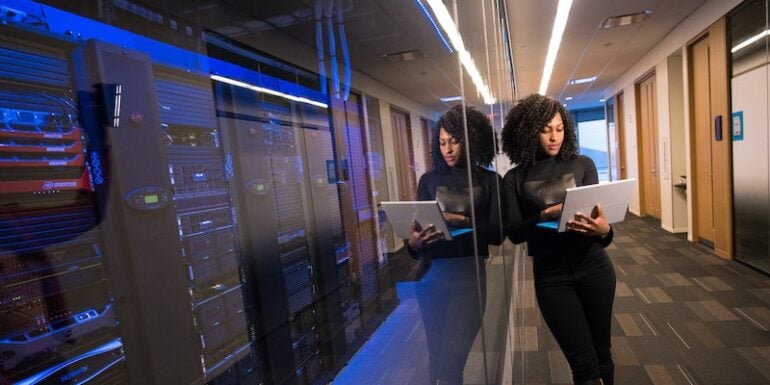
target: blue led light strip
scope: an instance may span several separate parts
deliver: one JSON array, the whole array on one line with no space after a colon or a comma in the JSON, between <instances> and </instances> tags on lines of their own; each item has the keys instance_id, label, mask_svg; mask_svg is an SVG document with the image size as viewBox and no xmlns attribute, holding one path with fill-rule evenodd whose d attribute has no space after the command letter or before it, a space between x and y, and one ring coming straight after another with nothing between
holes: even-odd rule
<instances>
[{"instance_id":1,"label":"blue led light strip","mask_svg":"<svg viewBox=\"0 0 770 385\"><path fill-rule=\"evenodd\" d=\"M454 51L452 47L447 40L443 34L428 10L424 5L421 0L415 0L418 5L423 13L430 23L433 28L435 32L443 43L450 53L453 53Z\"/></svg>"}]
</instances>

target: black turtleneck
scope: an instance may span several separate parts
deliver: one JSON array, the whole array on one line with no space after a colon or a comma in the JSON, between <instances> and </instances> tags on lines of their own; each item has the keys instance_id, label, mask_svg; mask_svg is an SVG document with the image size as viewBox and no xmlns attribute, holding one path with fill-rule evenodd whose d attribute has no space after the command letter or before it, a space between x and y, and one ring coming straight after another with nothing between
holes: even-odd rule
<instances>
[{"instance_id":1,"label":"black turtleneck","mask_svg":"<svg viewBox=\"0 0 770 385\"><path fill-rule=\"evenodd\" d=\"M479 256L484 257L488 256L488 244L500 245L502 241L501 237L500 208L498 203L502 197L498 197L498 186L501 180L498 173L474 166L472 173L474 203L476 219L475 224L478 236L478 248ZM420 179L418 186L418 200L437 200L442 211L456 213L471 218L471 209L470 192L468 188L467 171L466 167L452 167L445 170L433 170L423 175ZM469 232L455 237L450 241L439 241L432 244L424 250L427 257L434 258L445 258L474 256L473 241L473 234ZM408 248L414 257L415 251Z\"/></svg>"},{"instance_id":2,"label":"black turtleneck","mask_svg":"<svg viewBox=\"0 0 770 385\"><path fill-rule=\"evenodd\" d=\"M549 229L536 228L540 212L548 206L562 202L567 188L598 183L598 175L593 161L586 156L578 155L575 159L560 161L552 157L541 159L528 167L517 167L509 171L504 177L503 188L506 204L507 223L506 234L515 243L528 242L528 253L537 259L563 258L567 256L583 256L599 252L612 241L612 232L605 238L591 237L572 232L559 233Z\"/></svg>"}]
</instances>

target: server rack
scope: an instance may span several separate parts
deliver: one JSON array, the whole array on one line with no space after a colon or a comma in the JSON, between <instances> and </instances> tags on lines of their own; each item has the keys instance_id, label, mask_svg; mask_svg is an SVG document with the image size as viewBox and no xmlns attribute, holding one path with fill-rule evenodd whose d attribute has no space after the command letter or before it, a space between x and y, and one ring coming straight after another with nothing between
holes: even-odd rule
<instances>
[{"instance_id":1,"label":"server rack","mask_svg":"<svg viewBox=\"0 0 770 385\"><path fill-rule=\"evenodd\" d=\"M10 23L0 26L0 379L20 384L48 382L54 380L64 383L85 383L91 381L108 384L124 383L122 342L116 327L115 301L109 285L105 257L96 227L98 220L91 187L95 173L89 173L89 167L96 159L87 154L89 144L81 123L71 58L76 47L72 41L45 37L28 28L17 28Z\"/></svg>"},{"instance_id":2,"label":"server rack","mask_svg":"<svg viewBox=\"0 0 770 385\"><path fill-rule=\"evenodd\" d=\"M171 183L183 258L187 267L191 300L195 315L194 323L201 340L201 360L204 376L218 368L231 366L237 363L236 367L213 383L258 384L260 375L254 356L249 354L251 349L242 282L245 278L241 273L235 229L236 223L228 185L233 170L226 163L216 119L212 90L209 78L155 65L154 69L155 89L158 96L162 135L167 151L168 170ZM243 368L252 368L245 377Z\"/></svg>"},{"instance_id":3,"label":"server rack","mask_svg":"<svg viewBox=\"0 0 770 385\"><path fill-rule=\"evenodd\" d=\"M323 132L311 124L302 126L298 106L293 102L242 88L216 83L217 112L222 127L226 127L234 159L235 179L241 193L239 197L244 248L251 262L248 275L256 277L250 291L259 299L257 340L264 346L266 366L265 371L270 384L321 384L331 376L332 360L332 335L329 325L341 323L335 265L335 244L340 244L340 234L333 236L335 225L339 230L339 201L335 192L330 195L328 185L337 182L327 177L325 162L333 151L328 122Z\"/></svg>"},{"instance_id":4,"label":"server rack","mask_svg":"<svg viewBox=\"0 0 770 385\"><path fill-rule=\"evenodd\" d=\"M147 55L99 41L75 42L63 51L37 31L15 41L16 29L0 38L26 47L20 51L43 51L18 67L35 72L42 61L48 73L35 73L21 80L1 81L12 85L11 96L1 100L49 106L39 110L7 106L0 123L33 126L38 131L31 136L21 128L0 129L0 137L14 140L14 150L0 149L4 181L0 181L2 202L26 202L23 208L2 207L3 230L33 227L56 237L51 239L35 234L32 241L63 264L55 266L66 287L74 281L81 290L67 295L74 307L87 307L73 316L75 323L65 328L67 320L55 324L49 335L66 335L67 346L52 349L76 360L52 359L32 369L63 363L50 372L63 382L164 384L169 383L254 384L262 382L261 363L269 370L271 384L316 384L325 382L342 366L363 339L359 280L351 270L352 246L345 233L339 187L348 181L338 174L337 148L328 110L263 95L237 108L239 124L223 123L221 131L211 116L210 80L153 64ZM62 58L72 72L64 83L56 70L49 56ZM36 360L53 350L38 342L26 349ZM40 296L58 291L46 279ZM13 362L4 351L1 376ZM367 298L380 289L368 282ZM25 337L16 336L10 345L15 349ZM246 285L248 296L238 296L240 285ZM9 287L24 287L16 281L5 280ZM35 218L14 222L21 213ZM53 272L45 265L34 273ZM71 50L77 64L68 65ZM265 220L266 212L281 222ZM20 378L32 371L10 373ZM58 111L46 115L51 104ZM10 261L6 256L3 238L3 262ZM78 125L77 132L63 128ZM115 323L120 320L120 339ZM232 206L231 195L239 195Z\"/></svg>"}]
</instances>

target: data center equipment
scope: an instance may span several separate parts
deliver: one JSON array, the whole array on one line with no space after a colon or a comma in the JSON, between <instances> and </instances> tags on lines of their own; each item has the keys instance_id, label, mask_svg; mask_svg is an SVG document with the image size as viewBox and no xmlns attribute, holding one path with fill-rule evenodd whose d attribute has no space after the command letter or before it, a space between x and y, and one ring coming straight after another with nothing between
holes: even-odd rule
<instances>
[{"instance_id":1,"label":"data center equipment","mask_svg":"<svg viewBox=\"0 0 770 385\"><path fill-rule=\"evenodd\" d=\"M376 250L366 166L365 131L360 117L333 114L329 97L308 89L303 91L324 103L307 103L211 79L220 69L236 69L237 80L262 79L276 87L299 90L318 83L317 75L297 68L304 81L271 77L291 73L292 65L251 50L248 56L263 62L239 68L244 50L221 44L211 52L226 53L218 58L188 55L197 59L180 64L158 52L169 46L125 31L89 39L59 33L67 21L80 28L106 29L103 24L29 1L19 1L24 18L0 14L0 207L0 381L25 384L104 384L317 385L329 382L392 308L393 281ZM195 26L180 48L213 48L205 32ZM361 114L361 99L349 106ZM135 22L113 26L140 29ZM126 48L125 40L140 43Z\"/></svg>"},{"instance_id":2,"label":"data center equipment","mask_svg":"<svg viewBox=\"0 0 770 385\"><path fill-rule=\"evenodd\" d=\"M44 383L59 379L67 383L97 378L101 383L124 383L122 340L117 329L114 297L109 283L104 250L97 227L99 221L91 186L100 181L98 174L89 169L88 140L81 122L71 61L75 46L73 41L19 33L8 26L0 26L0 372L0 378L19 384Z\"/></svg>"}]
</instances>

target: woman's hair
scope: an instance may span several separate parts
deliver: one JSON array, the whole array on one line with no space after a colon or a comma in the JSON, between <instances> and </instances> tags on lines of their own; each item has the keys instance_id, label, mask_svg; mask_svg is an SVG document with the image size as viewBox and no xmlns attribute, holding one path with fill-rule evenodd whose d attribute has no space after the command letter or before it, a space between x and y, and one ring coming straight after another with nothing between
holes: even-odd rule
<instances>
[{"instance_id":1,"label":"woman's hair","mask_svg":"<svg viewBox=\"0 0 770 385\"><path fill-rule=\"evenodd\" d=\"M525 167L534 163L540 151L539 133L551 120L557 112L561 115L564 125L564 139L560 150L556 158L562 161L574 158L577 154L577 143L575 126L569 113L558 100L537 94L533 94L518 102L511 110L506 117L502 135L502 150L510 158L511 162Z\"/></svg>"},{"instance_id":2,"label":"woman's hair","mask_svg":"<svg viewBox=\"0 0 770 385\"><path fill-rule=\"evenodd\" d=\"M463 120L463 105L456 105L440 117L432 133L431 155L434 169L443 171L449 169L441 153L439 135L441 128L458 140L462 143L464 156L470 155L471 164L485 167L491 164L495 154L495 135L492 127L485 115L471 107L464 109L467 120L469 137L466 144Z\"/></svg>"}]
</instances>

